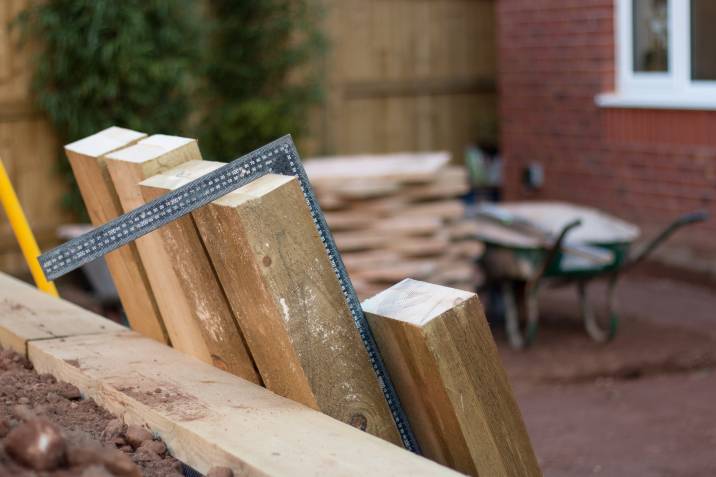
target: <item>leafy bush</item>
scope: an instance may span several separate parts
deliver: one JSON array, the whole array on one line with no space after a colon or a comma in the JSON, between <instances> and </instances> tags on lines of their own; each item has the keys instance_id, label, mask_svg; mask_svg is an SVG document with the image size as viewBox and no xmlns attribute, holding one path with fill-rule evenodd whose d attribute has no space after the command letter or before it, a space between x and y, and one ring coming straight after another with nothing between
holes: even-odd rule
<instances>
[{"instance_id":1,"label":"leafy bush","mask_svg":"<svg viewBox=\"0 0 716 477\"><path fill-rule=\"evenodd\" d=\"M46 111L64 143L70 142L115 124L147 132L184 131L190 107L192 68L199 56L199 24L194 0L50 0L34 4L21 14L19 21L25 33L37 41L39 48L34 60L34 88L39 106ZM74 184L65 204L83 216L85 208ZM68 183L75 184L67 161L61 160L61 170Z\"/></svg>"},{"instance_id":2,"label":"leafy bush","mask_svg":"<svg viewBox=\"0 0 716 477\"><path fill-rule=\"evenodd\" d=\"M315 27L313 0L122 0L47 0L33 4L17 19L28 39L38 43L33 84L39 106L47 113L64 144L88 135L111 125L118 125L150 133L180 134L199 137L207 159L227 160L288 132L300 134L306 121L306 108L320 97L320 87L310 61L322 47L322 36ZM72 186L65 205L84 217L84 208L67 161L60 160L62 174Z\"/></svg>"},{"instance_id":3,"label":"leafy bush","mask_svg":"<svg viewBox=\"0 0 716 477\"><path fill-rule=\"evenodd\" d=\"M208 0L209 36L206 60L203 96L206 102L199 135L203 153L207 159L228 160L289 132L298 137L305 132L307 109L321 99L320 63L315 60L325 48L324 38L317 26L321 10L314 0Z\"/></svg>"}]
</instances>

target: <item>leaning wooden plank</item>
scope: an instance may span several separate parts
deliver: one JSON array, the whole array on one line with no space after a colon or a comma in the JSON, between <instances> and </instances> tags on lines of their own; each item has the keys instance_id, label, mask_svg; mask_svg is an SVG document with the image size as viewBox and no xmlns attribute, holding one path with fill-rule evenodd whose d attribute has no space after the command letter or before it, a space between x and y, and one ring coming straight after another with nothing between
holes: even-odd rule
<instances>
[{"instance_id":1,"label":"leaning wooden plank","mask_svg":"<svg viewBox=\"0 0 716 477\"><path fill-rule=\"evenodd\" d=\"M192 216L187 215L165 225L158 231L163 239L164 246L171 258L169 262L181 288L177 292L187 299L198 320L200 334L211 354L213 365L256 383L262 383L241 329L204 246ZM165 194L169 189L162 187L165 174L158 174L138 184L141 193L147 202ZM200 160L193 160L178 166L182 172L172 172L180 175L184 174L185 183L192 166L199 166L204 171L214 170L222 165L221 163L205 163ZM221 244L231 248L236 246L225 236Z\"/></svg>"},{"instance_id":2,"label":"leaning wooden plank","mask_svg":"<svg viewBox=\"0 0 716 477\"><path fill-rule=\"evenodd\" d=\"M112 127L65 146L65 151L68 158L92 223L98 226L122 214L122 208L111 181L103 155L132 144L146 136L142 133L117 127ZM105 259L114 281L131 327L142 334L162 342L169 342L159 310L135 245L131 243L106 255Z\"/></svg>"},{"instance_id":3,"label":"leaning wooden plank","mask_svg":"<svg viewBox=\"0 0 716 477\"><path fill-rule=\"evenodd\" d=\"M398 444L398 434L343 295L296 179L288 176L267 175L192 213L243 332L266 387L276 393L310 406L344 422L350 422L373 434ZM172 189L210 169L210 165L194 160L192 174L188 173L191 163L175 169L185 172L184 177L169 177L171 172L155 176L142 184L166 191Z\"/></svg>"},{"instance_id":4,"label":"leaning wooden plank","mask_svg":"<svg viewBox=\"0 0 716 477\"><path fill-rule=\"evenodd\" d=\"M29 357L39 372L45 372L78 386L83 393L130 424L146 425L163 439L172 455L204 474L214 465L230 467L236 476L407 476L457 476L455 472L290 400L281 397L263 388L131 332L116 334L31 342Z\"/></svg>"},{"instance_id":5,"label":"leaning wooden plank","mask_svg":"<svg viewBox=\"0 0 716 477\"><path fill-rule=\"evenodd\" d=\"M28 341L88 334L116 332L126 329L109 320L97 316L75 305L40 292L35 288L0 272L0 347L14 350L25 355Z\"/></svg>"},{"instance_id":6,"label":"leaning wooden plank","mask_svg":"<svg viewBox=\"0 0 716 477\"><path fill-rule=\"evenodd\" d=\"M365 301L363 306L419 441L426 456L466 473L483 476L537 476L541 474L518 407L502 366L479 300L476 294L407 279L393 287Z\"/></svg>"},{"instance_id":7,"label":"leaning wooden plank","mask_svg":"<svg viewBox=\"0 0 716 477\"><path fill-rule=\"evenodd\" d=\"M165 326L173 347L208 363L212 363L212 355L204 339L198 312L202 309L197 307L183 291L181 280L173 268L177 258L170 255L167 251L160 231L155 231L136 240L135 243L163 318ZM186 161L202 159L196 140L176 136L154 135L133 145L106 155L107 166L124 211L129 212L145 203L139 184L143 180Z\"/></svg>"}]
</instances>

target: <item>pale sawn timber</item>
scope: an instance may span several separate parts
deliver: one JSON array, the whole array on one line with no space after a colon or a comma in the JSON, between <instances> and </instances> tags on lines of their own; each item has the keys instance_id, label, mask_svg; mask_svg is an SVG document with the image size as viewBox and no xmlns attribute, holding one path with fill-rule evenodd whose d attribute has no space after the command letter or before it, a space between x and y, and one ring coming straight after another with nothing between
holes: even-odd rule
<instances>
[{"instance_id":1,"label":"pale sawn timber","mask_svg":"<svg viewBox=\"0 0 716 477\"><path fill-rule=\"evenodd\" d=\"M363 307L408 416L425 456L462 472L483 477L504 476L516 477L541 475L519 408L514 398L478 297L473 293L410 279L405 280L363 302Z\"/></svg>"},{"instance_id":2,"label":"pale sawn timber","mask_svg":"<svg viewBox=\"0 0 716 477\"><path fill-rule=\"evenodd\" d=\"M292 177L269 174L191 213L249 346L250 351L267 388L394 443L400 443L399 435L340 287L296 179ZM214 166L206 162L192 161L145 181L142 186L167 192L210 171Z\"/></svg>"},{"instance_id":3,"label":"pale sawn timber","mask_svg":"<svg viewBox=\"0 0 716 477\"><path fill-rule=\"evenodd\" d=\"M83 394L130 424L145 426L163 439L172 455L204 474L213 466L229 466L237 476L311 476L326 475L388 477L458 476L456 472L354 428L155 341L113 324L106 319L49 295L0 273L0 301L5 307L0 327L0 336L12 334L27 344L27 355L38 372L51 374L60 380L76 385ZM44 334L37 330L40 323L49 329ZM34 320L34 326L25 326L27 319Z\"/></svg>"},{"instance_id":4,"label":"pale sawn timber","mask_svg":"<svg viewBox=\"0 0 716 477\"><path fill-rule=\"evenodd\" d=\"M137 239L135 243L161 313L173 347L208 363L212 363L211 352L204 341L196 311L182 289L180 279L174 270L172 257L167 251L160 231L155 231ZM202 159L195 139L174 136L154 135L123 149L118 150L106 155L106 163L124 212L129 212L145 203L138 182L189 160Z\"/></svg>"},{"instance_id":5,"label":"pale sawn timber","mask_svg":"<svg viewBox=\"0 0 716 477\"><path fill-rule=\"evenodd\" d=\"M65 146L65 152L68 158L90 219L93 225L99 226L121 215L123 210L113 185L103 156L111 152L128 146L144 138L146 134L132 130L116 127L111 127ZM155 298L135 244L131 243L104 256L131 327L139 333L164 343L170 342Z\"/></svg>"}]
</instances>

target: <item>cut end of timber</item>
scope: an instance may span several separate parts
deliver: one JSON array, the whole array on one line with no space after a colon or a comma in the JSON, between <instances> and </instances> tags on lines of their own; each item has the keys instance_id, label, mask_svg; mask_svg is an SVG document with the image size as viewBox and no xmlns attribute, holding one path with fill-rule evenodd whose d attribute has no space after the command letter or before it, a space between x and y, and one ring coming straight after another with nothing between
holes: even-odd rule
<instances>
[{"instance_id":1,"label":"cut end of timber","mask_svg":"<svg viewBox=\"0 0 716 477\"><path fill-rule=\"evenodd\" d=\"M141 182L140 186L168 190L174 190L225 165L224 163L209 161L189 161ZM226 206L236 206L256 198L261 197L296 178L295 177L272 174L267 174L237 189L214 201L215 204Z\"/></svg>"},{"instance_id":2,"label":"cut end of timber","mask_svg":"<svg viewBox=\"0 0 716 477\"><path fill-rule=\"evenodd\" d=\"M156 134L140 141L140 144L149 145L159 147L165 150L170 150L178 148L192 142L196 142L196 139L178 136L160 134Z\"/></svg>"},{"instance_id":3,"label":"cut end of timber","mask_svg":"<svg viewBox=\"0 0 716 477\"><path fill-rule=\"evenodd\" d=\"M176 136L160 135L153 135L133 145L106 155L108 159L118 160L140 164L157 159L172 151L192 143L196 143L195 139Z\"/></svg>"},{"instance_id":4,"label":"cut end of timber","mask_svg":"<svg viewBox=\"0 0 716 477\"><path fill-rule=\"evenodd\" d=\"M114 126L74 142L65 146L65 150L71 152L91 157L99 157L117 149L121 148L142 138L146 137L145 133Z\"/></svg>"},{"instance_id":5,"label":"cut end of timber","mask_svg":"<svg viewBox=\"0 0 716 477\"><path fill-rule=\"evenodd\" d=\"M364 301L361 305L365 311L373 314L388 317L418 326L422 326L467 300L477 295L474 293L407 278L382 292Z\"/></svg>"},{"instance_id":6,"label":"cut end of timber","mask_svg":"<svg viewBox=\"0 0 716 477\"><path fill-rule=\"evenodd\" d=\"M33 286L4 274L0 273L0 348L12 349L25 355L28 341L51 339L69 336L104 333L119 332L127 329L107 319L101 318L77 306L41 292Z\"/></svg>"},{"instance_id":7,"label":"cut end of timber","mask_svg":"<svg viewBox=\"0 0 716 477\"><path fill-rule=\"evenodd\" d=\"M191 160L177 166L147 179L141 182L139 186L173 190L225 165L225 163L211 161L197 160Z\"/></svg>"},{"instance_id":8,"label":"cut end of timber","mask_svg":"<svg viewBox=\"0 0 716 477\"><path fill-rule=\"evenodd\" d=\"M227 194L214 202L215 204L225 206L234 207L255 199L260 198L267 194L292 181L298 180L292 176L288 176L272 174L267 174L238 189L234 192Z\"/></svg>"}]
</instances>

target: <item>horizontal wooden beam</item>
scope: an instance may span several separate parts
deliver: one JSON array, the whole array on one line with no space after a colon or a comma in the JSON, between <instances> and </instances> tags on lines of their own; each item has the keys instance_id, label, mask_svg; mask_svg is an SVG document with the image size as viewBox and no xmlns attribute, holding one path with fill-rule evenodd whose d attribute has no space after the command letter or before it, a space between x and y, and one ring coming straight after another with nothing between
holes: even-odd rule
<instances>
[{"instance_id":1,"label":"horizontal wooden beam","mask_svg":"<svg viewBox=\"0 0 716 477\"><path fill-rule=\"evenodd\" d=\"M496 83L494 78L484 77L468 78L425 79L361 81L348 82L340 86L346 99L365 99L391 97L404 97L450 95L483 94L496 94Z\"/></svg>"},{"instance_id":2,"label":"horizontal wooden beam","mask_svg":"<svg viewBox=\"0 0 716 477\"><path fill-rule=\"evenodd\" d=\"M172 455L204 474L213 466L229 466L237 476L306 476L310 475L373 476L458 476L455 472L293 401L281 397L261 387L130 331L115 332L58 338L35 339L28 335L28 356L38 371L75 385L86 395L128 423L147 426L164 440ZM34 313L39 323L52 323L58 311L68 317L83 316L86 323L106 324L106 319L80 309L61 300L48 297L26 285L18 285L13 288L0 286L0 303L12 303L3 314L5 320L0 327L5 330ZM4 284L14 282L1 275ZM23 291L22 296L15 295L18 286ZM15 328L21 337L25 332Z\"/></svg>"},{"instance_id":3,"label":"horizontal wooden beam","mask_svg":"<svg viewBox=\"0 0 716 477\"><path fill-rule=\"evenodd\" d=\"M193 306L183 292L180 279L174 271L174 262L180 259L170 254L162 238L162 232L168 225L162 229L141 237L134 242L145 270L173 347L187 354L208 363L212 362L211 352L203 339L201 325L197 316L198 307ZM129 212L145 203L138 184L143 180L176 165L191 159L202 159L195 139L172 136L156 135L140 141L136 144L109 154L105 156L106 164L124 212Z\"/></svg>"},{"instance_id":4,"label":"horizontal wooden beam","mask_svg":"<svg viewBox=\"0 0 716 477\"><path fill-rule=\"evenodd\" d=\"M34 288L26 283L4 274L0 273L0 347L26 354L28 341L51 339L80 335L115 332L126 330L126 328L70 303L59 300Z\"/></svg>"},{"instance_id":5,"label":"horizontal wooden beam","mask_svg":"<svg viewBox=\"0 0 716 477\"><path fill-rule=\"evenodd\" d=\"M170 262L164 265L162 269L175 274L179 287L175 292L184 296L193 310L204 341L210 352L213 364L225 370L258 384L262 382L250 352L243 332L222 286L191 214L187 214L163 226L157 232L163 240L166 251L171 257ZM163 172L136 185L147 202L158 198L171 190L160 186L167 180L177 179L170 174L178 168L183 171L191 170L192 165L205 167L204 171L215 170L220 164L201 160L198 147L194 155L195 159ZM238 245L225 234L220 241L230 249Z\"/></svg>"}]
</instances>

